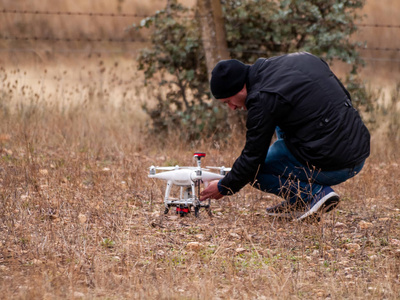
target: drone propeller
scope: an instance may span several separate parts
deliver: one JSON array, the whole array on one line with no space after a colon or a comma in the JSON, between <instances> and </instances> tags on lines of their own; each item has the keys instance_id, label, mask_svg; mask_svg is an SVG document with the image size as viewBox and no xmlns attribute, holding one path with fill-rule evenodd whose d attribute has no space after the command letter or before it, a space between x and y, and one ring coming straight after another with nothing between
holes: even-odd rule
<instances>
[{"instance_id":1,"label":"drone propeller","mask_svg":"<svg viewBox=\"0 0 400 300\"><path fill-rule=\"evenodd\" d=\"M175 170L180 168L182 167L176 166L167 166L163 167L155 166L157 167L152 166L151 168L150 166L150 169L153 168L156 170L162 170L166 171Z\"/></svg>"},{"instance_id":2,"label":"drone propeller","mask_svg":"<svg viewBox=\"0 0 400 300\"><path fill-rule=\"evenodd\" d=\"M191 166L181 166L175 165L177 166L152 166L148 168L151 169L152 169L164 171L169 171L183 169L190 169L197 170L198 168L199 167ZM210 169L201 168L201 170L208 170Z\"/></svg>"},{"instance_id":3,"label":"drone propeller","mask_svg":"<svg viewBox=\"0 0 400 300\"><path fill-rule=\"evenodd\" d=\"M221 167L206 166L208 167L206 168L217 170L219 170L221 175L226 175L227 172L231 171L231 168L227 168L223 166Z\"/></svg>"},{"instance_id":4,"label":"drone propeller","mask_svg":"<svg viewBox=\"0 0 400 300\"><path fill-rule=\"evenodd\" d=\"M231 171L231 168L223 167L225 166L220 167L210 166L206 166L207 168L216 170L220 170L228 172Z\"/></svg>"}]
</instances>

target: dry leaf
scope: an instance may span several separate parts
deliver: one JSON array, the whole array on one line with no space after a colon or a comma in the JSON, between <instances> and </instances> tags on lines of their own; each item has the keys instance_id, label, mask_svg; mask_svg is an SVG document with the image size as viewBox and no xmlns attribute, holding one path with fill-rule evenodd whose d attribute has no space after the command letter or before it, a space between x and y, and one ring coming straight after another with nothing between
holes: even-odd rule
<instances>
[{"instance_id":1,"label":"dry leaf","mask_svg":"<svg viewBox=\"0 0 400 300\"><path fill-rule=\"evenodd\" d=\"M240 236L240 235L234 232L230 232L229 235L234 238L238 238L239 240Z\"/></svg>"},{"instance_id":2,"label":"dry leaf","mask_svg":"<svg viewBox=\"0 0 400 300\"><path fill-rule=\"evenodd\" d=\"M234 250L236 251L235 252L239 254L246 252L246 249L244 248L238 248Z\"/></svg>"},{"instance_id":3,"label":"dry leaf","mask_svg":"<svg viewBox=\"0 0 400 300\"><path fill-rule=\"evenodd\" d=\"M347 228L347 225L343 223L339 222L337 222L336 224L335 222L334 228L337 229L343 229Z\"/></svg>"},{"instance_id":4,"label":"dry leaf","mask_svg":"<svg viewBox=\"0 0 400 300\"><path fill-rule=\"evenodd\" d=\"M359 250L361 248L359 244L355 243L347 243L349 244L345 244L344 247L349 250Z\"/></svg>"},{"instance_id":5,"label":"dry leaf","mask_svg":"<svg viewBox=\"0 0 400 300\"><path fill-rule=\"evenodd\" d=\"M363 220L358 223L360 224L358 224L360 229L367 229L373 226L373 224L369 222L363 221Z\"/></svg>"}]
</instances>

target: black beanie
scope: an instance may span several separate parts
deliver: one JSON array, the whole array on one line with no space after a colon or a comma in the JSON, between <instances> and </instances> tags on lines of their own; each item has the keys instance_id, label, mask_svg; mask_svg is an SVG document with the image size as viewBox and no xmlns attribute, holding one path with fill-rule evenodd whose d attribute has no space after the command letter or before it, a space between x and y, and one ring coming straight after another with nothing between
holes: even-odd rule
<instances>
[{"instance_id":1,"label":"black beanie","mask_svg":"<svg viewBox=\"0 0 400 300\"><path fill-rule=\"evenodd\" d=\"M221 99L230 97L236 94L242 90L245 84L247 77L248 70L250 66L246 65L239 61L234 59L229 60L223 60L217 63L212 72L212 75L210 83L211 92L216 99Z\"/></svg>"}]
</instances>

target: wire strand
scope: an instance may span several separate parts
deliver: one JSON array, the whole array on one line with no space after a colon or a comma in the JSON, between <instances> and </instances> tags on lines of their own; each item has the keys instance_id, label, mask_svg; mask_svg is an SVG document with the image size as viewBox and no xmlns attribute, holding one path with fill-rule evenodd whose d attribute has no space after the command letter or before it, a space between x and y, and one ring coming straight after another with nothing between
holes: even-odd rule
<instances>
[{"instance_id":1,"label":"wire strand","mask_svg":"<svg viewBox=\"0 0 400 300\"><path fill-rule=\"evenodd\" d=\"M140 53L142 49L107 49L103 48L87 49L82 48L80 49L68 49L54 48L50 50L45 49L33 48L0 48L0 52L3 53L11 52L12 53L36 53L44 51L51 53L70 53L77 54L75 53L90 54L102 53L109 54L136 54ZM360 58L366 61L383 62L400 62L400 59L384 57L365 57L361 56ZM279 52L253 51L238 51L234 49L227 49L234 53L253 53L263 55L280 55L285 53ZM211 49L205 49L206 51Z\"/></svg>"},{"instance_id":2,"label":"wire strand","mask_svg":"<svg viewBox=\"0 0 400 300\"><path fill-rule=\"evenodd\" d=\"M27 41L41 41L64 42L92 42L101 43L105 42L116 43L145 43L152 41L149 39L144 39L132 38L128 39L124 38L69 38L47 37L41 37L35 36L31 37L27 36L23 37L13 36L0 36L0 40L4 40ZM364 51L383 51L387 52L391 51L396 52L400 52L400 48L380 47L372 47L358 46L357 48ZM251 52L257 53L261 52L265 53L267 51L255 50L247 50L246 53L253 53ZM233 49L227 49L232 50L239 52L243 52Z\"/></svg>"},{"instance_id":3,"label":"wire strand","mask_svg":"<svg viewBox=\"0 0 400 300\"><path fill-rule=\"evenodd\" d=\"M42 15L57 15L78 16L101 17L125 17L144 18L151 17L154 15L149 15L133 13L113 13L91 12L83 12L61 11L50 11L28 10L12 10L4 9L0 11L0 13L7 14L19 14ZM374 23L376 24L366 23L355 23L356 26L363 27L389 28L395 28L400 29L400 25L394 24L382 24ZM192 14L188 16L176 16L179 17L187 17L189 18L194 17Z\"/></svg>"},{"instance_id":4,"label":"wire strand","mask_svg":"<svg viewBox=\"0 0 400 300\"><path fill-rule=\"evenodd\" d=\"M76 16L103 17L139 17L143 18L150 17L147 15L132 13L107 13L85 12L81 12L59 11L41 11L35 10L37 11L21 10L12 10L2 9L4 10L0 10L0 13L7 14L20 14L41 15L59 15Z\"/></svg>"}]
</instances>

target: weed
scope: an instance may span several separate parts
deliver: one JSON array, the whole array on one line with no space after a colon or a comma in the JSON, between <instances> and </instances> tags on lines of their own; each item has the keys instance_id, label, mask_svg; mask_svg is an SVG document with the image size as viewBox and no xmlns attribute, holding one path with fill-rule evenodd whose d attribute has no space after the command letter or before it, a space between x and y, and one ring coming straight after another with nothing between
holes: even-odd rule
<instances>
[{"instance_id":1,"label":"weed","mask_svg":"<svg viewBox=\"0 0 400 300\"><path fill-rule=\"evenodd\" d=\"M101 246L107 248L113 248L115 246L115 242L112 240L108 238L104 238L101 243Z\"/></svg>"}]
</instances>

